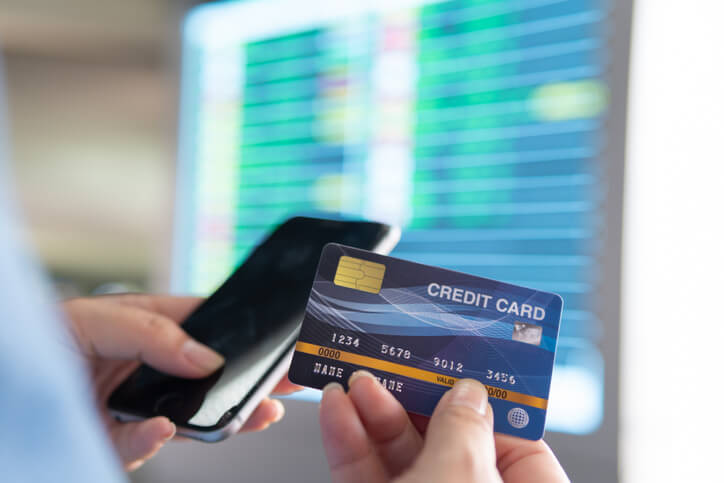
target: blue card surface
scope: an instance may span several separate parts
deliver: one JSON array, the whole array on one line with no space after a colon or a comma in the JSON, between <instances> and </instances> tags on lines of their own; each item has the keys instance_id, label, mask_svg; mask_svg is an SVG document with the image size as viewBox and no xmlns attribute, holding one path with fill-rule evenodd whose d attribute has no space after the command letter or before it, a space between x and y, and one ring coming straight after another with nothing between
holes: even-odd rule
<instances>
[{"instance_id":1,"label":"blue card surface","mask_svg":"<svg viewBox=\"0 0 724 483\"><path fill-rule=\"evenodd\" d=\"M292 383L320 389L333 380L346 386L349 375L359 368L373 373L409 412L431 415L439 399L459 378L473 378L485 384L494 413L494 431L533 440L541 438L543 434L562 305L559 295L385 256L337 244L329 244L323 250L289 373Z\"/></svg>"}]
</instances>

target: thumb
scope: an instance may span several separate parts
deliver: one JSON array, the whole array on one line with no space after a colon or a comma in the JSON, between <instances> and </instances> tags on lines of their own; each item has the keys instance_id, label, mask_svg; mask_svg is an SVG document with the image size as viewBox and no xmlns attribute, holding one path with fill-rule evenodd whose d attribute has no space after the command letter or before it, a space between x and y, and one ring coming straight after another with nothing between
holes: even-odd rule
<instances>
[{"instance_id":1,"label":"thumb","mask_svg":"<svg viewBox=\"0 0 724 483\"><path fill-rule=\"evenodd\" d=\"M496 467L495 445L493 435L493 416L485 386L476 380L462 379L441 398L430 420L423 449L412 470L413 480L438 481L499 482L502 481Z\"/></svg>"},{"instance_id":2,"label":"thumb","mask_svg":"<svg viewBox=\"0 0 724 483\"><path fill-rule=\"evenodd\" d=\"M174 436L176 429L174 424L164 417L157 417L147 420L116 425L111 429L111 438L120 456L127 471L133 471L154 455L164 444Z\"/></svg>"}]
</instances>

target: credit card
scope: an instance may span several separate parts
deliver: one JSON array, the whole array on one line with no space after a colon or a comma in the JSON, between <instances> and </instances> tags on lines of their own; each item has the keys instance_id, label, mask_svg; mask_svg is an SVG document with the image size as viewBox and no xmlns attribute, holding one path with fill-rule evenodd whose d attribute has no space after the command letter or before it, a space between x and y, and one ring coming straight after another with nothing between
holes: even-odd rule
<instances>
[{"instance_id":1,"label":"credit card","mask_svg":"<svg viewBox=\"0 0 724 483\"><path fill-rule=\"evenodd\" d=\"M442 395L460 378L473 378L486 385L493 410L494 431L533 440L540 439L543 434L563 300L559 295L395 258L336 244L329 244L323 249L289 372L289 378L294 383L318 389L333 381L346 385L349 377L357 369L368 370L411 412L430 416Z\"/></svg>"}]
</instances>

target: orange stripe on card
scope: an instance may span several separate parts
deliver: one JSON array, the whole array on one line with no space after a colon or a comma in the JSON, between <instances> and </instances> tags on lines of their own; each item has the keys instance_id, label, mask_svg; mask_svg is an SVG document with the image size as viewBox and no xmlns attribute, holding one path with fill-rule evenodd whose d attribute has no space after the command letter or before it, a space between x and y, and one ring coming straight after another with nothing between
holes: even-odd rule
<instances>
[{"instance_id":1,"label":"orange stripe on card","mask_svg":"<svg viewBox=\"0 0 724 483\"><path fill-rule=\"evenodd\" d=\"M445 386L452 387L458 378L408 366L401 364L376 358L339 350L337 349L298 341L296 345L296 351L302 353L328 358L386 372ZM494 386L486 385L490 397L526 405L542 409L547 409L547 400L545 399L500 388Z\"/></svg>"}]
</instances>

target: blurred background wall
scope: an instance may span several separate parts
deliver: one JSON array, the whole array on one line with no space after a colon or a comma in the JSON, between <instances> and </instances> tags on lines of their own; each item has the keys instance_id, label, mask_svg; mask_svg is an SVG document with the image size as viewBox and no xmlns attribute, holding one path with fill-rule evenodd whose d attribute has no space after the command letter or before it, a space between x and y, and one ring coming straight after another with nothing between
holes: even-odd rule
<instances>
[{"instance_id":1,"label":"blurred background wall","mask_svg":"<svg viewBox=\"0 0 724 483\"><path fill-rule=\"evenodd\" d=\"M32 239L64 295L87 293L110 281L125 283L130 288L147 289L164 281L153 278L165 272L171 214L176 132L178 40L182 15L192 2L180 0L131 0L122 2L85 0L3 0L0 4L0 38L6 67L12 150L17 184Z\"/></svg>"}]
</instances>

